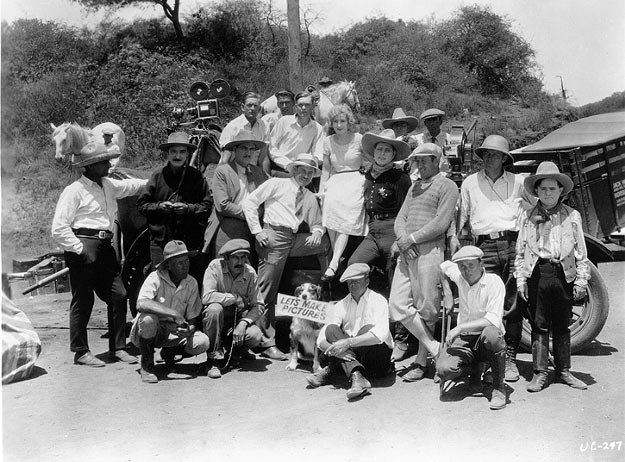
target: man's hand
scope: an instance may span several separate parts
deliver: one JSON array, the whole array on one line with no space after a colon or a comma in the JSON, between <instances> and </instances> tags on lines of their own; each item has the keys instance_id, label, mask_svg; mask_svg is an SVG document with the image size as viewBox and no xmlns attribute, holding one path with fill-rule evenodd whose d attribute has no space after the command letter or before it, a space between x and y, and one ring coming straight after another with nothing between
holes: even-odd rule
<instances>
[{"instance_id":1,"label":"man's hand","mask_svg":"<svg viewBox=\"0 0 625 462\"><path fill-rule=\"evenodd\" d=\"M579 301L585 298L586 294L586 288L578 286L579 285L574 285L573 290L573 297L574 301Z\"/></svg>"},{"instance_id":2,"label":"man's hand","mask_svg":"<svg viewBox=\"0 0 625 462\"><path fill-rule=\"evenodd\" d=\"M522 283L524 284L519 285L517 289L518 296L520 296L523 300L527 302L528 300L528 287L527 283Z\"/></svg>"},{"instance_id":3,"label":"man's hand","mask_svg":"<svg viewBox=\"0 0 625 462\"><path fill-rule=\"evenodd\" d=\"M405 254L411 247L415 245L413 241L410 236L409 234L398 239L396 242L400 251Z\"/></svg>"},{"instance_id":4,"label":"man's hand","mask_svg":"<svg viewBox=\"0 0 625 462\"><path fill-rule=\"evenodd\" d=\"M324 353L330 356L335 356L339 357L348 351L350 347L349 339L342 339L333 343Z\"/></svg>"},{"instance_id":5,"label":"man's hand","mask_svg":"<svg viewBox=\"0 0 625 462\"><path fill-rule=\"evenodd\" d=\"M244 321L240 321L235 328L233 332L233 346L236 347L243 345L247 328L247 323Z\"/></svg>"},{"instance_id":6,"label":"man's hand","mask_svg":"<svg viewBox=\"0 0 625 462\"><path fill-rule=\"evenodd\" d=\"M266 248L269 243L269 234L267 231L263 230L255 236L258 243L262 248Z\"/></svg>"},{"instance_id":7,"label":"man's hand","mask_svg":"<svg viewBox=\"0 0 625 462\"><path fill-rule=\"evenodd\" d=\"M399 247L397 244L397 242L393 242L393 243L390 250L391 258L396 260L400 253Z\"/></svg>"},{"instance_id":8,"label":"man's hand","mask_svg":"<svg viewBox=\"0 0 625 462\"><path fill-rule=\"evenodd\" d=\"M245 302L242 297L238 294L234 294L234 295L236 299L235 303L238 310L243 310L245 307Z\"/></svg>"},{"instance_id":9,"label":"man's hand","mask_svg":"<svg viewBox=\"0 0 625 462\"><path fill-rule=\"evenodd\" d=\"M322 238L322 234L319 232L313 232L306 238L305 243L305 245L309 247L316 247L320 245L321 243Z\"/></svg>"},{"instance_id":10,"label":"man's hand","mask_svg":"<svg viewBox=\"0 0 625 462\"><path fill-rule=\"evenodd\" d=\"M175 214L180 215L187 214L189 209L189 208L188 204L181 202L177 202L173 204L172 205L172 209Z\"/></svg>"},{"instance_id":11,"label":"man's hand","mask_svg":"<svg viewBox=\"0 0 625 462\"><path fill-rule=\"evenodd\" d=\"M185 320L184 324L180 324L178 325L176 330L179 337L189 337L193 334L195 330L195 326L191 325L189 325Z\"/></svg>"},{"instance_id":12,"label":"man's hand","mask_svg":"<svg viewBox=\"0 0 625 462\"><path fill-rule=\"evenodd\" d=\"M174 204L170 201L163 201L158 204L158 208L161 212L169 214L173 212L173 206Z\"/></svg>"},{"instance_id":13,"label":"man's hand","mask_svg":"<svg viewBox=\"0 0 625 462\"><path fill-rule=\"evenodd\" d=\"M458 337L461 333L457 326L456 326L448 332L445 341L447 345L450 345L456 337Z\"/></svg>"}]
</instances>

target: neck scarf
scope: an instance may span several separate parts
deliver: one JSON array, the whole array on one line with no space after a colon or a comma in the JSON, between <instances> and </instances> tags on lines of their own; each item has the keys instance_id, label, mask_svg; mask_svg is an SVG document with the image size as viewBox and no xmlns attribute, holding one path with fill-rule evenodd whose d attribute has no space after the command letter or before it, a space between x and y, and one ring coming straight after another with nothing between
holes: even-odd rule
<instances>
[{"instance_id":1,"label":"neck scarf","mask_svg":"<svg viewBox=\"0 0 625 462\"><path fill-rule=\"evenodd\" d=\"M532 215L532 221L537 225L550 221L552 216L556 215L560 211L562 207L562 202L560 198L557 204L552 208L548 210L544 208L543 204L539 201L535 208L536 213Z\"/></svg>"},{"instance_id":2,"label":"neck scarf","mask_svg":"<svg viewBox=\"0 0 625 462\"><path fill-rule=\"evenodd\" d=\"M375 161L372 165L371 170L371 175L375 178L379 177L381 174L392 169L394 165L392 161L384 166L379 166Z\"/></svg>"}]
</instances>

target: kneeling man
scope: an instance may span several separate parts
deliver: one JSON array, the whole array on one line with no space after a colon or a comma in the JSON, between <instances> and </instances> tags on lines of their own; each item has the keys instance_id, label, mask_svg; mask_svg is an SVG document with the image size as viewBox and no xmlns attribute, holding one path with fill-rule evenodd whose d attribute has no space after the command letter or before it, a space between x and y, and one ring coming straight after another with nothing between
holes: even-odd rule
<instances>
[{"instance_id":1,"label":"kneeling man","mask_svg":"<svg viewBox=\"0 0 625 462\"><path fill-rule=\"evenodd\" d=\"M504 340L503 311L505 295L505 285L498 275L485 272L482 261L483 251L475 246L465 246L452 256L452 261L446 261L441 264L441 269L445 275L457 284L459 292L459 310L457 326L449 331L436 362L437 373L443 382L462 375L464 367L469 367L479 361L488 361L493 375L493 388L490 404L491 409L496 410L506 408L506 395L504 385L506 344ZM474 367L475 373L472 377L472 384L481 387L481 371Z\"/></svg>"},{"instance_id":2,"label":"kneeling man","mask_svg":"<svg viewBox=\"0 0 625 462\"><path fill-rule=\"evenodd\" d=\"M324 367L307 377L308 384L314 388L327 384L332 373L339 366L350 380L351 385L347 392L347 399L351 400L370 393L371 384L364 375L375 378L387 375L391 369L390 358L393 346L389 325L388 303L384 297L369 289L369 265L362 263L356 263L349 266L340 278L340 282L347 282L350 294L335 305L328 324L323 327L318 337L317 344L321 351L320 362Z\"/></svg>"},{"instance_id":3,"label":"kneeling man","mask_svg":"<svg viewBox=\"0 0 625 462\"><path fill-rule=\"evenodd\" d=\"M196 279L188 276L190 264L189 258L194 256L198 251L188 251L183 241L173 240L164 245L163 260L145 280L138 295L137 308L138 314L134 320L130 336L132 342L140 348L141 356L141 378L146 383L158 383L154 368L154 347L162 347L161 356L168 366L174 365L175 354L198 355L207 351L209 347L209 341L207 335L195 330L202 310Z\"/></svg>"},{"instance_id":4,"label":"kneeling man","mask_svg":"<svg viewBox=\"0 0 625 462\"><path fill-rule=\"evenodd\" d=\"M219 251L220 258L214 259L209 265L204 276L202 302L205 306L203 313L203 330L209 338L212 348L208 354L207 375L212 378L221 378L220 368L224 361L224 342L238 350L239 356L252 359L254 355L247 349L256 347L261 342L262 332L255 324L266 309L259 287L256 272L248 262L250 251L250 243L244 239L233 239L223 245Z\"/></svg>"}]
</instances>

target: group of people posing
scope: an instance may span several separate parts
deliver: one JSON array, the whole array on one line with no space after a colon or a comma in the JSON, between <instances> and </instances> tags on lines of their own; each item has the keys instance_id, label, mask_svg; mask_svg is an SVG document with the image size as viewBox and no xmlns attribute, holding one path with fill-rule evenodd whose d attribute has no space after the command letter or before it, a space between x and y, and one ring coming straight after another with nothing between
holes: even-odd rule
<instances>
[{"instance_id":1,"label":"group of people posing","mask_svg":"<svg viewBox=\"0 0 625 462\"><path fill-rule=\"evenodd\" d=\"M110 358L133 364L140 360L125 350L126 295L112 241L118 199L138 194L137 209L148 219L151 268L140 290L130 338L141 352L141 379L147 383L159 382L154 359L155 347L168 368L181 357L207 352L206 374L218 379L232 360L255 358L250 349L271 360L288 359L276 346L275 302L288 256L317 256L322 282L346 282L350 293L337 303L317 339L321 367L306 377L310 388L327 384L334 373L341 370L351 382L346 395L351 401L371 392L370 378L385 376L414 347L416 356L401 378L410 382L432 377L428 364L434 364L434 379L442 382L468 374L471 388L481 390L483 381L492 382L490 409L504 409L507 399L504 383L520 380L516 362L524 315L532 325L533 378L526 389L536 393L548 384L549 334L552 330L555 378L574 388L587 387L570 373L570 333L568 328L573 301L584 297L590 275L580 214L561 202L574 187L570 178L548 161L526 179L505 169L513 163L506 138L490 134L476 151L484 167L466 178L460 189L447 175L452 154L449 135L440 130L445 112L432 108L420 114L426 131L414 136L420 120L397 108L380 133L358 133L355 118L348 105L336 105L329 113L329 134L313 119L314 101L309 93L276 92L280 112L259 117L261 95L249 91L243 96L241 115L230 122L221 133L222 160L210 180L187 163L195 147L184 132L172 133L160 147L168 162L147 180L108 178L110 161L120 153L96 142L85 145L74 166L84 168L83 176L63 190L53 218L52 235L64 250L71 281L70 342L76 364L102 368L106 364L89 351L87 328L96 293L108 306ZM451 310L454 299L449 281L455 282L459 304L457 323L440 343L433 336L442 309ZM369 288L371 266L381 268L388 277L386 289L378 293ZM350 235L359 241L354 251L344 257Z\"/></svg>"}]
</instances>

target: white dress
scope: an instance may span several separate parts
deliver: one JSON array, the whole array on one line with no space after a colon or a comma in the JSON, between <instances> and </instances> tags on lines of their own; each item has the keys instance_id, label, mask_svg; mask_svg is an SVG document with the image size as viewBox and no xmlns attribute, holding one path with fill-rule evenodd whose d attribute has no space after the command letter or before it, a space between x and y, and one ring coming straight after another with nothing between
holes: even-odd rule
<instances>
[{"instance_id":1,"label":"white dress","mask_svg":"<svg viewBox=\"0 0 625 462\"><path fill-rule=\"evenodd\" d=\"M331 167L330 176L324 187L323 195L322 222L326 228L344 234L362 236L367 234L367 223L364 205L364 185L365 177L359 171L363 161L363 155L361 147L361 134L355 133L352 140L345 145L337 144L335 135L327 136L323 142L323 158L329 156Z\"/></svg>"}]
</instances>

